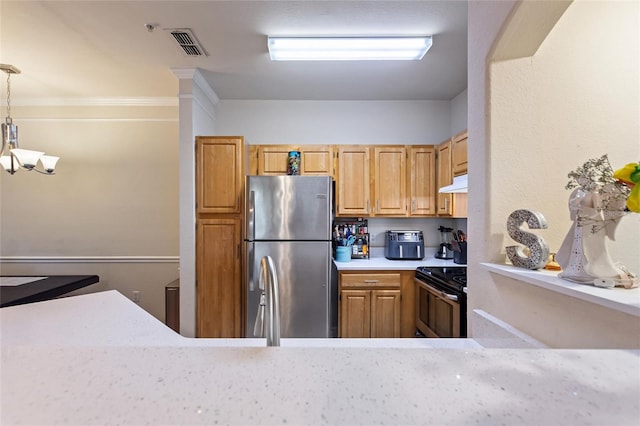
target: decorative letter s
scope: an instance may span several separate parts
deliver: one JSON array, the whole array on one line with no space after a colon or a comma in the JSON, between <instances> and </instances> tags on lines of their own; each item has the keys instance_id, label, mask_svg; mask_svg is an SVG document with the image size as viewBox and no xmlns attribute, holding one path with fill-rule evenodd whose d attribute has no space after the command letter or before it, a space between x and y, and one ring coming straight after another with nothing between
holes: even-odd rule
<instances>
[{"instance_id":1,"label":"decorative letter s","mask_svg":"<svg viewBox=\"0 0 640 426\"><path fill-rule=\"evenodd\" d=\"M506 247L506 252L513 265L518 267L530 269L539 269L543 267L547 264L549 255L549 249L544 239L532 233L521 230L521 225L526 222L530 229L547 229L547 221L541 213L524 209L514 211L509 217L507 224L507 229L510 237L517 242L524 244L530 251L529 256L524 256L521 247L515 245Z\"/></svg>"}]
</instances>

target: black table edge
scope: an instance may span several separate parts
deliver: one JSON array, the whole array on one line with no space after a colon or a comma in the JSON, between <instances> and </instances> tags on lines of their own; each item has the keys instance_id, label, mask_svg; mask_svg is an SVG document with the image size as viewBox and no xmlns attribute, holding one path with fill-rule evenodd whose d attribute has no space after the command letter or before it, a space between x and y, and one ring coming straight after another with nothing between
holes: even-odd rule
<instances>
[{"instance_id":1,"label":"black table edge","mask_svg":"<svg viewBox=\"0 0 640 426\"><path fill-rule=\"evenodd\" d=\"M51 275L44 279L16 286L0 286L0 308L43 301L50 300L70 292L90 285L99 282L99 276L95 275Z\"/></svg>"}]
</instances>

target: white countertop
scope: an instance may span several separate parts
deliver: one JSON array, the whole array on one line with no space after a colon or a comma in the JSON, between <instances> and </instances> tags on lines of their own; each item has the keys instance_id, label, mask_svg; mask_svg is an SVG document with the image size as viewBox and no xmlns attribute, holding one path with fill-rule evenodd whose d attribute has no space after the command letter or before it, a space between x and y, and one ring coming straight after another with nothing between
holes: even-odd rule
<instances>
[{"instance_id":1,"label":"white countertop","mask_svg":"<svg viewBox=\"0 0 640 426\"><path fill-rule=\"evenodd\" d=\"M119 293L111 291L0 309L1 357L0 424L304 424L360 424L526 424L635 425L640 417L640 352L619 350L482 349L472 339L383 339L360 339L358 343L340 343L341 339L283 339L283 347L224 347L233 342L239 345L264 344L264 339L187 339L176 334ZM461 349L440 349L430 346L436 342Z\"/></svg>"},{"instance_id":2,"label":"white countertop","mask_svg":"<svg viewBox=\"0 0 640 426\"><path fill-rule=\"evenodd\" d=\"M384 248L372 247L369 259L352 259L348 262L339 262L334 260L334 263L339 271L358 270L414 270L420 266L443 267L466 267L466 265L458 264L454 263L453 260L445 260L434 258L436 248L425 247L425 257L421 260L389 260L384 257Z\"/></svg>"}]
</instances>

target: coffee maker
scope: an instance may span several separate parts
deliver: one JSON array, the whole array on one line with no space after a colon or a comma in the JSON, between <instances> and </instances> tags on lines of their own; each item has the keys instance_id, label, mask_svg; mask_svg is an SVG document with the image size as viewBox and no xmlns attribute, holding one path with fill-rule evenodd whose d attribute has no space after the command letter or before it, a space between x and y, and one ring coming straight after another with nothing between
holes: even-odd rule
<instances>
[{"instance_id":1,"label":"coffee maker","mask_svg":"<svg viewBox=\"0 0 640 426\"><path fill-rule=\"evenodd\" d=\"M435 258L442 259L453 259L453 251L451 242L451 238L453 229L451 228L441 226L437 229L440 231L440 243L438 249L436 253Z\"/></svg>"}]
</instances>

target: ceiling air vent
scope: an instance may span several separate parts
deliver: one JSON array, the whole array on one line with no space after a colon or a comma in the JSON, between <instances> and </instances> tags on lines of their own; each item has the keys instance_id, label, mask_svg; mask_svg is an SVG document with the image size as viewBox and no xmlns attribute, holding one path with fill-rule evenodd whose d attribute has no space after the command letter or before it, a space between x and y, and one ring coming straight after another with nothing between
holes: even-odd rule
<instances>
[{"instance_id":1,"label":"ceiling air vent","mask_svg":"<svg viewBox=\"0 0 640 426\"><path fill-rule=\"evenodd\" d=\"M185 54L189 56L207 56L206 52L199 43L190 29L170 29L168 30Z\"/></svg>"}]
</instances>

